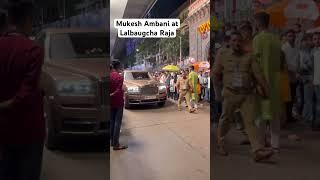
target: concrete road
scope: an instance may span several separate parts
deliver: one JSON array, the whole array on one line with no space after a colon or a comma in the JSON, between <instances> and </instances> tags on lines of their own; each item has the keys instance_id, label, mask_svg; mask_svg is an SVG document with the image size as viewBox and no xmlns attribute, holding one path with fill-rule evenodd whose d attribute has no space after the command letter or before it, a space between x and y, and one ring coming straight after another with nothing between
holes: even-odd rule
<instances>
[{"instance_id":1,"label":"concrete road","mask_svg":"<svg viewBox=\"0 0 320 180\"><path fill-rule=\"evenodd\" d=\"M227 147L230 155L227 157L222 157L212 152L213 159L211 169L213 179L224 180L235 180L239 179L252 180L320 180L320 140L320 133L313 132L309 129L299 130L283 130L281 136L281 147L280 154L272 158L269 162L262 164L257 164L253 162L249 151L250 146L245 146L239 145L239 143L243 137L240 132L233 129L227 137ZM302 137L302 141L298 142L292 141L287 138L289 133L291 134L295 133ZM215 147L213 143L211 147ZM214 151L214 148L210 149Z\"/></svg>"},{"instance_id":2,"label":"concrete road","mask_svg":"<svg viewBox=\"0 0 320 180\"><path fill-rule=\"evenodd\" d=\"M203 180L210 180L210 134L209 109L204 108L197 114L190 114L185 111L177 111L176 105L169 103L164 108L153 107L138 107L124 112L124 119L123 130L121 138L121 142L128 144L129 148L123 151L111 151L111 180Z\"/></svg>"},{"instance_id":3,"label":"concrete road","mask_svg":"<svg viewBox=\"0 0 320 180\"><path fill-rule=\"evenodd\" d=\"M91 138L84 138L68 138L63 144L63 148L58 151L51 151L45 150L44 154L42 176L41 180L109 180L110 175L109 170L109 152L108 154L105 147L101 146L101 140L98 141Z\"/></svg>"}]
</instances>

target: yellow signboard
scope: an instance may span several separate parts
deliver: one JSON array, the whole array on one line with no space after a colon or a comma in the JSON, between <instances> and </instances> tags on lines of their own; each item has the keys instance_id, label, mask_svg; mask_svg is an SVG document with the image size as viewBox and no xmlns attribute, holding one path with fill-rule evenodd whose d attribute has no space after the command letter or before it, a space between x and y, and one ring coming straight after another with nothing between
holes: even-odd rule
<instances>
[{"instance_id":1,"label":"yellow signboard","mask_svg":"<svg viewBox=\"0 0 320 180\"><path fill-rule=\"evenodd\" d=\"M209 31L210 31L210 20L202 24L198 27L198 31L202 34L204 34Z\"/></svg>"}]
</instances>

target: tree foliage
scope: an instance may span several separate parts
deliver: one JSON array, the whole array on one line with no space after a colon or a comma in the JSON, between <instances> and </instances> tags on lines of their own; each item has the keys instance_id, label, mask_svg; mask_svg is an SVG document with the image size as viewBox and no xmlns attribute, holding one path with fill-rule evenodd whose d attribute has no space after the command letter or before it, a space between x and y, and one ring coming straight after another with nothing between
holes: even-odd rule
<instances>
[{"instance_id":1,"label":"tree foliage","mask_svg":"<svg viewBox=\"0 0 320 180\"><path fill-rule=\"evenodd\" d=\"M138 51L138 53L142 55L143 56L148 56L150 54L156 54L158 51L158 46L157 46L159 39L151 38L147 39L145 39L141 41L137 47Z\"/></svg>"},{"instance_id":2,"label":"tree foliage","mask_svg":"<svg viewBox=\"0 0 320 180\"><path fill-rule=\"evenodd\" d=\"M177 31L177 36L174 38L170 38L154 39L156 38L149 39L145 39L140 42L137 47L138 53L144 57L149 56L147 55L155 54L159 53L159 48L160 46L161 53L166 56L168 61L174 63L178 62L178 61L180 57L180 36L181 38L181 45L182 57L184 57L188 56L189 52L189 36L188 32L186 33L182 33L179 31Z\"/></svg>"},{"instance_id":3,"label":"tree foliage","mask_svg":"<svg viewBox=\"0 0 320 180\"><path fill-rule=\"evenodd\" d=\"M182 57L184 57L188 55L189 51L189 40L188 33L182 34L182 33L178 31L177 34L178 35L174 38L168 38L162 39L160 40L160 44L161 48L165 54L168 54L168 57L167 57L170 62L178 62L178 61L180 57L180 36L181 38L181 47Z\"/></svg>"}]
</instances>

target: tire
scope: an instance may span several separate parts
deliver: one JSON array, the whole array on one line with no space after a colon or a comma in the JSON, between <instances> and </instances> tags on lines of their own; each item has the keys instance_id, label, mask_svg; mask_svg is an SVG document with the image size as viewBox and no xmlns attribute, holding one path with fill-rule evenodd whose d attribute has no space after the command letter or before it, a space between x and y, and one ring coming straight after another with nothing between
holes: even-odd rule
<instances>
[{"instance_id":1,"label":"tire","mask_svg":"<svg viewBox=\"0 0 320 180\"><path fill-rule=\"evenodd\" d=\"M165 106L165 102L159 102L158 105L160 107L164 107Z\"/></svg>"},{"instance_id":2,"label":"tire","mask_svg":"<svg viewBox=\"0 0 320 180\"><path fill-rule=\"evenodd\" d=\"M44 103L44 114L46 122L46 133L47 131L45 142L45 146L50 150L57 150L58 148L58 139L57 134L53 125L54 124L52 118L51 107L48 101L45 98Z\"/></svg>"},{"instance_id":3,"label":"tire","mask_svg":"<svg viewBox=\"0 0 320 180\"><path fill-rule=\"evenodd\" d=\"M129 105L125 104L125 109L130 109L132 107Z\"/></svg>"},{"instance_id":4,"label":"tire","mask_svg":"<svg viewBox=\"0 0 320 180\"><path fill-rule=\"evenodd\" d=\"M129 104L127 99L125 99L125 107L124 105L125 109L130 109L131 107L131 105Z\"/></svg>"}]
</instances>

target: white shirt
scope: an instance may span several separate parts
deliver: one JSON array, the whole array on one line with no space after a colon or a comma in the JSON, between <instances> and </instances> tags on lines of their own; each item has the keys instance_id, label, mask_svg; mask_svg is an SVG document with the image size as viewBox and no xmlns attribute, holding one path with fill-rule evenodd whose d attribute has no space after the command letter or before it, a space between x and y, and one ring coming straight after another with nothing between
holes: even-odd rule
<instances>
[{"instance_id":1,"label":"white shirt","mask_svg":"<svg viewBox=\"0 0 320 180\"><path fill-rule=\"evenodd\" d=\"M199 82L202 86L203 83L203 79L202 75L199 74L198 76Z\"/></svg>"},{"instance_id":2,"label":"white shirt","mask_svg":"<svg viewBox=\"0 0 320 180\"><path fill-rule=\"evenodd\" d=\"M287 42L282 46L282 51L285 53L285 57L287 65L288 65L288 70L290 71L297 72L298 68L299 56L299 49L295 47L293 47Z\"/></svg>"},{"instance_id":3,"label":"white shirt","mask_svg":"<svg viewBox=\"0 0 320 180\"><path fill-rule=\"evenodd\" d=\"M160 78L160 83L165 83L166 79L166 76L164 75L163 74Z\"/></svg>"},{"instance_id":4,"label":"white shirt","mask_svg":"<svg viewBox=\"0 0 320 180\"><path fill-rule=\"evenodd\" d=\"M320 85L320 48L316 48L318 49L315 49L313 54L314 58L314 79L313 81L314 85Z\"/></svg>"},{"instance_id":5,"label":"white shirt","mask_svg":"<svg viewBox=\"0 0 320 180\"><path fill-rule=\"evenodd\" d=\"M208 89L210 89L210 77L209 75L207 79L208 83Z\"/></svg>"},{"instance_id":6,"label":"white shirt","mask_svg":"<svg viewBox=\"0 0 320 180\"><path fill-rule=\"evenodd\" d=\"M232 31L230 30L226 31L225 34L226 36L230 36L232 33Z\"/></svg>"},{"instance_id":7,"label":"white shirt","mask_svg":"<svg viewBox=\"0 0 320 180\"><path fill-rule=\"evenodd\" d=\"M304 32L299 32L301 33L296 33L296 35L295 46L300 49L301 47L301 43L304 36L305 35Z\"/></svg>"},{"instance_id":8,"label":"white shirt","mask_svg":"<svg viewBox=\"0 0 320 180\"><path fill-rule=\"evenodd\" d=\"M170 86L173 86L171 87L175 86L174 79L171 79L170 82Z\"/></svg>"},{"instance_id":9,"label":"white shirt","mask_svg":"<svg viewBox=\"0 0 320 180\"><path fill-rule=\"evenodd\" d=\"M171 79L170 82L170 92L175 92L175 86L174 79Z\"/></svg>"}]
</instances>

